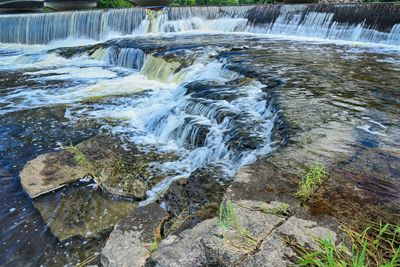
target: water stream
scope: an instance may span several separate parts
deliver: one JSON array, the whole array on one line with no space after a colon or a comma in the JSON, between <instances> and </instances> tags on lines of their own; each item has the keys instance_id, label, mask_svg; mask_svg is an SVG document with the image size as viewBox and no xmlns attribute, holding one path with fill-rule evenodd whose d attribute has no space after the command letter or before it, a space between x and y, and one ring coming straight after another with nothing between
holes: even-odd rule
<instances>
[{"instance_id":1,"label":"water stream","mask_svg":"<svg viewBox=\"0 0 400 267\"><path fill-rule=\"evenodd\" d=\"M348 16L347 5L323 9L313 5L278 6L267 6L168 8L162 11L148 11L137 9L22 15L0 15L0 176L1 180L0 221L0 262L5 266L72 266L99 251L112 227L95 234L86 232L60 242L48 226L50 220L73 232L89 217L95 220L116 207L121 211L152 202L174 180L189 177L193 171L204 167L222 169L221 179L230 181L239 168L255 161L257 157L267 156L280 146L283 140L278 134L282 115L278 104L274 101L275 95L284 93L304 104L304 110L295 115L307 121L314 106L321 107L320 112L311 116L326 117L327 132L334 123L336 129L343 129L340 144L331 139L327 147L348 149L347 143L351 146L370 146L371 142L387 148L398 144L399 129L400 39L400 5L383 5L378 7L390 12L384 23L371 24L378 8L374 5L366 6L363 20ZM112 133L128 145L133 143L144 153L154 150L175 154L175 158L158 164L158 169L166 178L147 191L147 198L139 203L106 194L95 189L91 181L84 180L33 201L25 194L19 183L19 173L26 162L41 154L60 149L60 144L78 143L101 133ZM64 226L55 216L52 202L66 214L63 220L72 222ZM349 136L345 135L350 128L359 134ZM64 207L75 200L79 203L69 209ZM342 143L348 137L345 148Z\"/></svg>"}]
</instances>

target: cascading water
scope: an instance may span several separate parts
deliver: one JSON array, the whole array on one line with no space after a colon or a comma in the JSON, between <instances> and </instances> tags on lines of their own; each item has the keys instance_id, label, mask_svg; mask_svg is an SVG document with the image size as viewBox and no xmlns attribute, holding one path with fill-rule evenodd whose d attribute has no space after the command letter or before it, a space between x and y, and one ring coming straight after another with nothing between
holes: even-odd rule
<instances>
[{"instance_id":1,"label":"cascading water","mask_svg":"<svg viewBox=\"0 0 400 267\"><path fill-rule=\"evenodd\" d=\"M109 64L141 71L124 77L119 81L115 79L115 83L105 80L85 87L67 88L61 91L55 96L50 92L46 93L41 90L10 94L2 100L8 104L9 112L19 110L18 106L29 105L33 107L75 102L79 100L83 101L87 98L114 95L121 95L107 105L98 105L95 109L83 107L80 103L66 112L71 120L91 117L98 120L116 119L121 121L118 126L109 128L115 133L121 135L144 147L156 145L160 151L172 151L180 156L179 160L162 164L161 170L166 173L174 172L179 174L168 177L148 192L149 197L143 204L150 202L175 179L189 176L194 170L211 164L221 166L229 178L242 166L255 160L258 154L268 154L271 150L271 134L276 117L267 95L262 89L264 85L257 81L243 80L241 75L223 68L223 62L212 58L217 51L213 48L203 48L194 54L190 51L173 59L164 59L162 55L145 55L143 50L134 48L124 48L112 46L107 48L98 48L91 52L91 58L104 61ZM85 78L74 76L74 70L59 66L61 68L29 72L31 76L46 75L40 80L50 80L68 77L75 79ZM137 79L143 87L132 81L137 92L151 89L147 96L132 99L123 96L136 92L123 87L116 90L119 83L129 86L129 79ZM87 70L98 64L89 60L86 55L82 55L74 60L75 64L80 60L79 64ZM93 69L97 76L85 75L92 78L112 78L111 73ZM249 122L255 126L245 131L241 129ZM61 65L74 62L62 60ZM18 105L13 107L16 99L20 99ZM113 88L113 92L106 88ZM74 96L77 92L81 96Z\"/></svg>"},{"instance_id":2,"label":"cascading water","mask_svg":"<svg viewBox=\"0 0 400 267\"><path fill-rule=\"evenodd\" d=\"M113 35L125 35L166 32L178 32L198 30L205 31L242 32L288 36L314 37L324 39L354 41L396 45L400 45L400 4L361 4L341 5L279 5L257 6L221 7L190 7L166 8L161 11L146 11L140 8L102 11L86 11L43 14L21 15L0 15L0 42L34 44L45 44L52 41L69 37L78 38L88 38L96 40L104 40Z\"/></svg>"}]
</instances>

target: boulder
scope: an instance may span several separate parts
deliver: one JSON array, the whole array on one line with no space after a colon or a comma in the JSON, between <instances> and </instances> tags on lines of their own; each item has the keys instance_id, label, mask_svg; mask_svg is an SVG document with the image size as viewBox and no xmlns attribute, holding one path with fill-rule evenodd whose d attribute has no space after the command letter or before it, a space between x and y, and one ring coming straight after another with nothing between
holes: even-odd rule
<instances>
[{"instance_id":1,"label":"boulder","mask_svg":"<svg viewBox=\"0 0 400 267\"><path fill-rule=\"evenodd\" d=\"M161 227L163 223L169 216L169 214L155 203L140 207L131 214L116 225L101 253L101 263L106 267L128 267L143 266L151 253L152 247L152 243L161 241Z\"/></svg>"}]
</instances>

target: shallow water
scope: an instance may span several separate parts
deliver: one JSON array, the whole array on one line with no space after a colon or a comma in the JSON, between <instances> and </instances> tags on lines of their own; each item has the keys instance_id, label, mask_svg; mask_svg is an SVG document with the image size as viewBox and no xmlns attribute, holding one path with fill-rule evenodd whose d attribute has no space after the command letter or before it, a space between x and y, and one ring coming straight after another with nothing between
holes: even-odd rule
<instances>
[{"instance_id":1,"label":"shallow water","mask_svg":"<svg viewBox=\"0 0 400 267\"><path fill-rule=\"evenodd\" d=\"M73 265L99 251L108 233L103 231L97 235L72 238L59 242L20 186L18 174L26 162L41 154L59 149L61 144L78 143L102 132L111 132L129 144L134 143L146 153L151 148L177 154L179 159L161 163L160 172L172 174L148 192L148 198L142 204L152 201L172 180L188 176L196 169L206 166L217 166L225 170L222 179L229 180L241 166L251 163L259 156L267 156L288 140L295 139L299 132L316 128L310 138L320 140L305 157L334 157L338 151L346 153L356 147L380 147L399 154L400 66L400 48L348 42L337 43L274 37L265 35L203 33L192 32L185 34L155 34L117 39L102 43L80 40L78 49L70 49L71 41L60 41L48 46L10 45L0 44L0 175L1 179L0 222L2 233L0 237L0 261L6 266L48 266ZM106 202L130 202L104 194L83 181L37 199L45 204L49 198L56 202L71 196L97 210L92 216L97 216L107 209ZM72 217L91 212L84 208L71 211ZM291 132L282 133L281 120L291 125ZM279 101L287 101L285 113L280 112Z\"/></svg>"}]
</instances>

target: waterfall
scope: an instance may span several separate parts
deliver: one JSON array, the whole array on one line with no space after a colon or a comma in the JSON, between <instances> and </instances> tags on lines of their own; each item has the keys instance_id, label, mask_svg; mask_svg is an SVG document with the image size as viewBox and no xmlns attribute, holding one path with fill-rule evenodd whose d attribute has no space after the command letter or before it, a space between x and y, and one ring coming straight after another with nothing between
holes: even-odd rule
<instances>
[{"instance_id":1,"label":"waterfall","mask_svg":"<svg viewBox=\"0 0 400 267\"><path fill-rule=\"evenodd\" d=\"M64 39L69 37L82 38L88 38L98 40L107 38L107 36L114 33L122 34L131 34L141 23L145 18L146 14L143 9L123 9L119 10L107 10L63 12L55 13L30 14L16 15L0 15L0 42L9 43L38 44L45 44L55 40Z\"/></svg>"},{"instance_id":2,"label":"waterfall","mask_svg":"<svg viewBox=\"0 0 400 267\"><path fill-rule=\"evenodd\" d=\"M149 55L151 56L148 56L143 67L141 71L141 73L145 75L149 78L155 80L157 80L163 82L171 82L173 74L178 70L181 65L180 63L175 61L169 62L168 62L162 58L157 57L153 56Z\"/></svg>"},{"instance_id":3,"label":"waterfall","mask_svg":"<svg viewBox=\"0 0 400 267\"><path fill-rule=\"evenodd\" d=\"M102 48L97 49L92 55L93 58L103 60L109 64L127 68L139 70L142 68L145 60L145 54L142 50L134 48L126 47L127 48L121 47L123 48L115 47L111 47L106 49Z\"/></svg>"},{"instance_id":4,"label":"waterfall","mask_svg":"<svg viewBox=\"0 0 400 267\"><path fill-rule=\"evenodd\" d=\"M400 21L400 4L364 4L360 5L354 4L349 5L305 5L283 6L274 20L266 21L258 15L254 15L252 24L245 31L257 33L291 36L313 37L323 39L352 41L387 44L400 45L399 31Z\"/></svg>"},{"instance_id":5,"label":"waterfall","mask_svg":"<svg viewBox=\"0 0 400 267\"><path fill-rule=\"evenodd\" d=\"M105 40L110 36L127 35L144 33L181 32L194 30L232 32L247 32L288 36L315 37L325 39L355 41L396 45L400 45L400 4L388 3L380 4L346 4L277 5L253 6L201 7L175 7L165 8L161 11L153 11L140 8L107 10L65 12L42 14L6 15L0 15L0 42L8 43L45 44L51 41L70 37L77 38L88 38L96 40Z\"/></svg>"}]
</instances>

